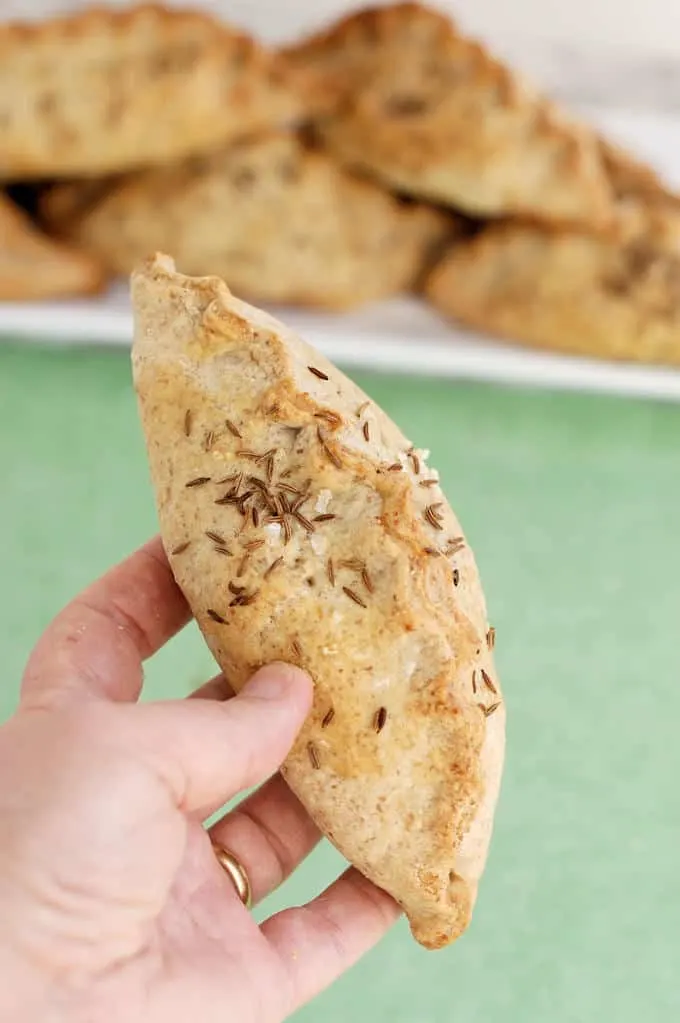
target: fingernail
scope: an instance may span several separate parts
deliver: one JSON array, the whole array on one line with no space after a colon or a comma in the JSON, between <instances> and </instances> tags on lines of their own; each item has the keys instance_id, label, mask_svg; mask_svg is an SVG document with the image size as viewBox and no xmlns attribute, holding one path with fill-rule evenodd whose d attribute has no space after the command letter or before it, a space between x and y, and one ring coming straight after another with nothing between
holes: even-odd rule
<instances>
[{"instance_id":1,"label":"fingernail","mask_svg":"<svg viewBox=\"0 0 680 1023\"><path fill-rule=\"evenodd\" d=\"M279 700L286 697L293 687L310 683L303 672L287 664L278 663L266 666L258 671L250 680L244 690L247 695L266 700Z\"/></svg>"}]
</instances>

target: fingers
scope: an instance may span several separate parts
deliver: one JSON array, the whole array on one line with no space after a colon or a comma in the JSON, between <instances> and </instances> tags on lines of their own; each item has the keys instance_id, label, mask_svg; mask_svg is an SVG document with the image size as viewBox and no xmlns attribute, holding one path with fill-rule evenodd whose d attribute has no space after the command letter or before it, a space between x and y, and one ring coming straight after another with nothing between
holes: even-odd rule
<instances>
[{"instance_id":1,"label":"fingers","mask_svg":"<svg viewBox=\"0 0 680 1023\"><path fill-rule=\"evenodd\" d=\"M400 916L399 906L388 895L373 885L354 869L350 868L321 895L305 906L286 910L272 917L262 925L262 931L281 958L290 977L295 996L292 1012L306 1003L343 974L385 935Z\"/></svg>"},{"instance_id":2,"label":"fingers","mask_svg":"<svg viewBox=\"0 0 680 1023\"><path fill-rule=\"evenodd\" d=\"M288 665L276 664L260 670L238 696L224 702L208 699L196 699L140 705L128 709L127 725L131 743L151 764L171 789L176 805L185 812L207 817L239 792L260 783L275 772L285 758L309 711L312 699L312 683L306 674Z\"/></svg>"},{"instance_id":3,"label":"fingers","mask_svg":"<svg viewBox=\"0 0 680 1023\"><path fill-rule=\"evenodd\" d=\"M262 932L279 956L290 978L294 996L293 1011L305 1004L344 973L385 935L400 916L400 909L391 897L368 881L352 867L318 897L306 906L285 910L263 923ZM247 870L256 904L278 887L313 849L321 834L278 773L212 828L209 837L234 853ZM218 676L192 695L208 699L229 700L233 690L222 676ZM226 705L239 705L241 695Z\"/></svg>"},{"instance_id":4,"label":"fingers","mask_svg":"<svg viewBox=\"0 0 680 1023\"><path fill-rule=\"evenodd\" d=\"M322 835L297 798L288 787L280 774L277 774L214 825L209 832L212 840L233 852L246 868L251 884L254 903L258 903L283 883L319 842ZM190 695L190 699L226 700L233 697L234 691L222 675L218 675Z\"/></svg>"},{"instance_id":5,"label":"fingers","mask_svg":"<svg viewBox=\"0 0 680 1023\"><path fill-rule=\"evenodd\" d=\"M321 834L296 797L287 786L281 775L277 774L210 829L210 838L235 854L247 870L255 903L259 902L283 883L320 841Z\"/></svg>"},{"instance_id":6,"label":"fingers","mask_svg":"<svg viewBox=\"0 0 680 1023\"><path fill-rule=\"evenodd\" d=\"M235 691L222 674L218 674L189 695L188 699L198 699L222 701L228 700L235 695Z\"/></svg>"},{"instance_id":7,"label":"fingers","mask_svg":"<svg viewBox=\"0 0 680 1023\"><path fill-rule=\"evenodd\" d=\"M173 577L159 538L155 538L87 589L61 612L42 636L27 665L22 685L22 701L37 702L72 695L91 695L115 701L132 701L138 698L143 680L142 662L153 654L187 623L190 617L189 609Z\"/></svg>"}]
</instances>

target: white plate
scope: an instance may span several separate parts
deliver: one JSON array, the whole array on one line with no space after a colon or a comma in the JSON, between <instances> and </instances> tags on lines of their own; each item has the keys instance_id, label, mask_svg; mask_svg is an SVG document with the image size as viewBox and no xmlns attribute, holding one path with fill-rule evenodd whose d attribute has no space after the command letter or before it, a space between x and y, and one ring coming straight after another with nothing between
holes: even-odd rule
<instances>
[{"instance_id":1,"label":"white plate","mask_svg":"<svg viewBox=\"0 0 680 1023\"><path fill-rule=\"evenodd\" d=\"M452 327L416 299L399 298L344 315L330 315L294 309L272 310L335 361L350 367L426 375L465 378L561 389L605 392L680 401L680 370L607 363L537 352L499 343ZM122 283L114 286L105 296L91 300L26 304L0 303L0 336L58 344L130 345L132 323L126 286ZM680 183L680 117L590 109L584 112L611 135L654 163L672 185Z\"/></svg>"},{"instance_id":2,"label":"white plate","mask_svg":"<svg viewBox=\"0 0 680 1023\"><path fill-rule=\"evenodd\" d=\"M271 310L333 360L350 367L410 374L471 379L562 389L607 392L680 401L680 371L615 364L535 352L492 341L451 327L418 301L402 297L352 313L336 316L293 309ZM0 333L59 344L129 345L132 334L132 320L125 287L117 286L100 302L51 303L45 306L0 305Z\"/></svg>"}]
</instances>

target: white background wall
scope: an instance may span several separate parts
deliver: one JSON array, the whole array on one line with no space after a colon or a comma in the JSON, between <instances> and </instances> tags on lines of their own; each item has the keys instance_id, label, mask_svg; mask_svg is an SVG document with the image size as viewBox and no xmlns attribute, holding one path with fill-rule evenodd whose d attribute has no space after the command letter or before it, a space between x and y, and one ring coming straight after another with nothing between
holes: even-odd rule
<instances>
[{"instance_id":1,"label":"white background wall","mask_svg":"<svg viewBox=\"0 0 680 1023\"><path fill-rule=\"evenodd\" d=\"M680 0L439 0L438 5L453 12L461 23L491 39L496 35L541 35L591 43L602 41L610 45L620 44L627 48L672 50L680 55ZM294 32L303 24L336 14L353 6L344 0L223 0L217 6L239 12L240 20L249 21L262 31L276 35L287 30Z\"/></svg>"},{"instance_id":2,"label":"white background wall","mask_svg":"<svg viewBox=\"0 0 680 1023\"><path fill-rule=\"evenodd\" d=\"M463 25L484 35L488 40L509 35L526 35L577 43L616 45L639 51L659 51L680 55L680 0L439 0L439 6L453 11ZM203 0L202 6L214 9L272 40L294 34L352 7L365 4L368 0L358 0L356 5L344 0ZM0 15L24 17L46 11L86 6L85 0L0 0ZM190 6L193 0L168 0L180 6ZM123 6L127 0L107 0Z\"/></svg>"},{"instance_id":3,"label":"white background wall","mask_svg":"<svg viewBox=\"0 0 680 1023\"><path fill-rule=\"evenodd\" d=\"M500 29L514 33L531 32L544 32L549 35L591 42L602 40L610 44L618 42L627 46L672 49L680 55L680 0L457 0L446 5L456 8L471 27L490 32Z\"/></svg>"}]
</instances>

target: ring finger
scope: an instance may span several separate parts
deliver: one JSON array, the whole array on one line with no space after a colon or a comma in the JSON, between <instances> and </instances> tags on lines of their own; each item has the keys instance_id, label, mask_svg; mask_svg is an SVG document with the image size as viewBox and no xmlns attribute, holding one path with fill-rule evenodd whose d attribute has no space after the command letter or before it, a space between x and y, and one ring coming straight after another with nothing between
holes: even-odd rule
<instances>
[{"instance_id":1,"label":"ring finger","mask_svg":"<svg viewBox=\"0 0 680 1023\"><path fill-rule=\"evenodd\" d=\"M211 827L209 833L212 841L234 854L246 870L252 891L253 904L258 903L279 887L313 850L321 838L321 833L283 779L278 773ZM233 696L233 691L223 676L218 675L192 694L192 698L225 700Z\"/></svg>"},{"instance_id":2,"label":"ring finger","mask_svg":"<svg viewBox=\"0 0 680 1023\"><path fill-rule=\"evenodd\" d=\"M258 903L281 885L318 844L321 834L298 800L278 773L210 828L210 839L233 854L240 861L247 873L251 885L253 904Z\"/></svg>"}]
</instances>

